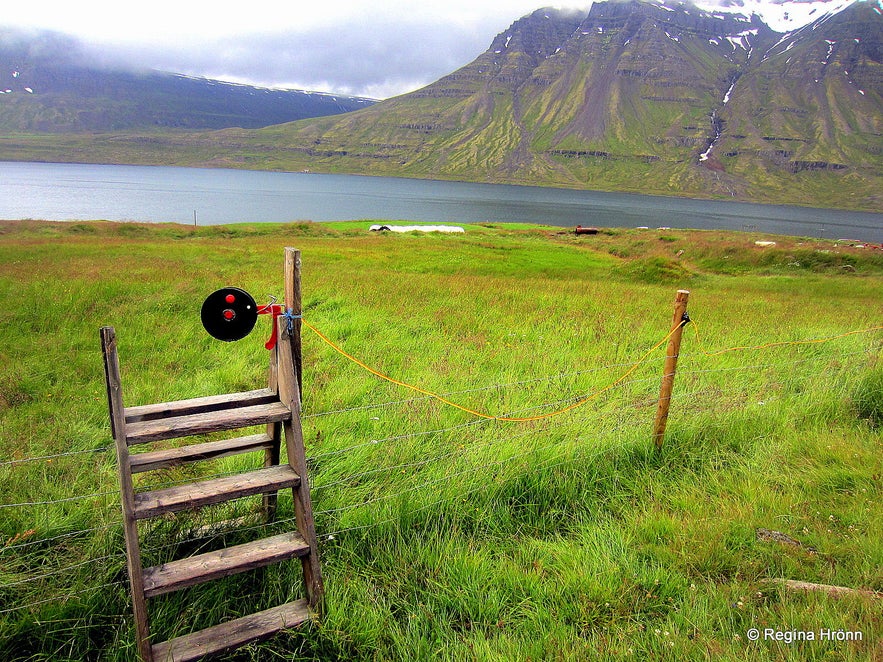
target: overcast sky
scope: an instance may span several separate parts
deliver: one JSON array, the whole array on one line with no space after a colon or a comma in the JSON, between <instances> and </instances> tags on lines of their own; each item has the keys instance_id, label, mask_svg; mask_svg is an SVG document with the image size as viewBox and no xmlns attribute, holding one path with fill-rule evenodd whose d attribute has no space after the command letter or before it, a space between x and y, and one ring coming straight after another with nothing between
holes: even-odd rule
<instances>
[{"instance_id":1,"label":"overcast sky","mask_svg":"<svg viewBox=\"0 0 883 662\"><path fill-rule=\"evenodd\" d=\"M384 98L416 89L470 62L490 45L492 38L522 16L547 5L587 11L592 2L541 0L452 0L424 2L417 0L328 0L307 3L300 0L254 0L234 4L198 2L190 0L152 0L148 3L124 3L119 0L17 0L4 3L0 21L3 26L57 31L79 38L87 49L112 60L123 60L156 69L268 86L289 87ZM702 5L729 4L757 10L772 24L790 9L791 19L807 16L809 7L826 5L816 0L706 0ZM843 0L828 0L828 4L843 4Z\"/></svg>"}]
</instances>

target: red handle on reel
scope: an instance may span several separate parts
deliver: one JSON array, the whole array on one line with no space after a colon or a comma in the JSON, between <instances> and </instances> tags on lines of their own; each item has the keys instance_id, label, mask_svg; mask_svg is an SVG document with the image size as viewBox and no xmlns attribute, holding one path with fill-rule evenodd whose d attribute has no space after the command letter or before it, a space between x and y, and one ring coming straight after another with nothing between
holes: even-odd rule
<instances>
[{"instance_id":1,"label":"red handle on reel","mask_svg":"<svg viewBox=\"0 0 883 662\"><path fill-rule=\"evenodd\" d=\"M256 311L259 314L268 314L272 315L272 325L271 336L265 344L265 347L268 351L274 349L278 340L278 330L277 319L279 316L284 314L284 308L281 304L271 303Z\"/></svg>"}]
</instances>

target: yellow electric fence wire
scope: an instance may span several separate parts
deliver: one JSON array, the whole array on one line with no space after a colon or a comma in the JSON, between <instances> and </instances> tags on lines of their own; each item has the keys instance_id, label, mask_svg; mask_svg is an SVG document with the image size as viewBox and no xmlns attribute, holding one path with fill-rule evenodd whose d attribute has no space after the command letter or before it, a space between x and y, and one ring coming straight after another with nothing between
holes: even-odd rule
<instances>
[{"instance_id":1,"label":"yellow electric fence wire","mask_svg":"<svg viewBox=\"0 0 883 662\"><path fill-rule=\"evenodd\" d=\"M317 329L305 320L301 320L303 324L334 350L352 362L381 379L436 399L445 404L480 418L508 422L529 422L551 418L575 409L584 405L622 382L647 360L647 357L667 341L683 324L675 327L663 338L643 354L640 359L612 383L582 399L561 409L544 414L527 417L515 417L497 416L477 411L454 402L436 393L391 377L374 369L345 351ZM755 351L780 346L824 343L853 335L883 330L883 325L847 332L833 336L815 339L774 342L751 346L737 346L711 352L707 351L701 338L698 326L693 320L688 320L694 329L696 339L702 353L709 357L735 351Z\"/></svg>"},{"instance_id":2,"label":"yellow electric fence wire","mask_svg":"<svg viewBox=\"0 0 883 662\"><path fill-rule=\"evenodd\" d=\"M557 416L582 406L619 384L635 371L641 364L645 362L648 356L668 340L680 326L676 326L663 338L652 347L633 365L616 380L607 386L568 406L558 410L544 414L527 417L515 417L497 416L479 412L451 401L440 395L417 386L401 381L377 371L348 353L303 319L302 324L307 327L323 341L341 355L378 377L397 385L410 389L438 400L448 405L480 418L505 422L526 422L542 420Z\"/></svg>"},{"instance_id":3,"label":"yellow electric fence wire","mask_svg":"<svg viewBox=\"0 0 883 662\"><path fill-rule=\"evenodd\" d=\"M702 353L709 357L718 356L725 353L736 351L752 351L765 349L779 346L813 344L818 344L827 342L853 335L868 333L876 331L883 330L883 326L878 326L860 330L851 331L837 335L823 338L792 341L785 341L773 342L752 346L737 346L711 352L707 351L699 333L699 328L692 319L690 322L693 327L696 339Z\"/></svg>"}]
</instances>

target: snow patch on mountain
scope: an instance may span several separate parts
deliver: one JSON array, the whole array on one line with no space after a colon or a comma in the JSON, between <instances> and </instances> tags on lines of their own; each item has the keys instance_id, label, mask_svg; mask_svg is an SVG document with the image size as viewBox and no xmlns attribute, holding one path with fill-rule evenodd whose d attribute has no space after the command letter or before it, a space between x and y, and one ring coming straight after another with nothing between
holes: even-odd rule
<instances>
[{"instance_id":1,"label":"snow patch on mountain","mask_svg":"<svg viewBox=\"0 0 883 662\"><path fill-rule=\"evenodd\" d=\"M696 6L708 12L734 14L737 19L756 14L773 30L782 33L796 30L822 18L833 16L852 4L856 0L822 0L801 2L795 1L772 3L768 0L696 0ZM882 0L874 0L873 3L883 9Z\"/></svg>"}]
</instances>

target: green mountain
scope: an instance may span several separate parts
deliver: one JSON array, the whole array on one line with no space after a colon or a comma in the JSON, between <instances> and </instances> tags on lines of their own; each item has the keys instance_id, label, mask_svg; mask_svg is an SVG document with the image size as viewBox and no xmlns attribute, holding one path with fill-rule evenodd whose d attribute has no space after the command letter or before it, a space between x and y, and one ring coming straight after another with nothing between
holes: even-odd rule
<instances>
[{"instance_id":1,"label":"green mountain","mask_svg":"<svg viewBox=\"0 0 883 662\"><path fill-rule=\"evenodd\" d=\"M824 17L798 31L782 36L755 64L742 72L730 101L719 115L722 133L708 161L708 167L719 169L724 180L743 193L749 192L749 186L794 186L800 195L815 196L814 186L842 187L844 198L852 198L871 208L883 209L883 28L880 3L861 2L831 17Z\"/></svg>"},{"instance_id":2,"label":"green mountain","mask_svg":"<svg viewBox=\"0 0 883 662\"><path fill-rule=\"evenodd\" d=\"M489 49L472 63L421 90L349 115L264 129L250 137L251 145L272 143L286 150L289 167L342 171L681 194L869 208L883 207L883 19L875 3L858 3L785 36L770 29L757 17L704 11L685 3L669 6L654 2L595 3L586 17L545 8L521 19L495 38Z\"/></svg>"},{"instance_id":3,"label":"green mountain","mask_svg":"<svg viewBox=\"0 0 883 662\"><path fill-rule=\"evenodd\" d=\"M883 14L879 2L858 2L786 35L773 31L757 17L704 9L674 0L595 2L587 15L544 8L520 19L495 38L488 49L470 64L419 90L355 112L257 129L145 138L97 139L67 147L90 159L387 175L615 190L878 210L883 208ZM59 155L59 146L42 144L40 155ZM7 147L0 136L0 156Z\"/></svg>"}]
</instances>

